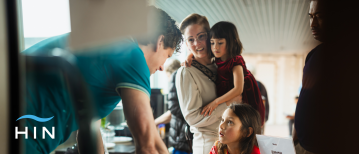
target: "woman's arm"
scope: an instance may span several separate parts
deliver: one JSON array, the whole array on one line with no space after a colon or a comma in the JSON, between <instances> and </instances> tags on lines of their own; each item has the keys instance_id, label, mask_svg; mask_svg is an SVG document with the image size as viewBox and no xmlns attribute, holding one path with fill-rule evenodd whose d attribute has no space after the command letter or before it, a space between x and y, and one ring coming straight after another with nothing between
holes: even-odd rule
<instances>
[{"instance_id":1,"label":"woman's arm","mask_svg":"<svg viewBox=\"0 0 359 154\"><path fill-rule=\"evenodd\" d=\"M155 119L155 125L158 126L160 124L166 124L170 122L172 114L171 115L171 111L168 111L166 112L159 117Z\"/></svg>"},{"instance_id":2,"label":"woman's arm","mask_svg":"<svg viewBox=\"0 0 359 154\"><path fill-rule=\"evenodd\" d=\"M188 68L181 67L177 72L176 81L177 93L180 107L183 115L185 119L190 126L197 127L203 127L211 125L219 120L227 106L224 104L219 105L217 110L213 111L214 116L206 117L202 115L201 116L201 112L203 104L201 95L196 82ZM207 80L209 79L204 79Z\"/></svg>"},{"instance_id":3,"label":"woman's arm","mask_svg":"<svg viewBox=\"0 0 359 154\"><path fill-rule=\"evenodd\" d=\"M243 67L240 65L236 65L238 66L234 66L233 70L234 88L229 91L225 94L223 96L219 97L209 104L203 108L203 109L201 114L208 115L206 114L211 115L213 111L218 105L223 103L229 101L237 96L241 95L243 91L244 85L244 80Z\"/></svg>"}]
</instances>

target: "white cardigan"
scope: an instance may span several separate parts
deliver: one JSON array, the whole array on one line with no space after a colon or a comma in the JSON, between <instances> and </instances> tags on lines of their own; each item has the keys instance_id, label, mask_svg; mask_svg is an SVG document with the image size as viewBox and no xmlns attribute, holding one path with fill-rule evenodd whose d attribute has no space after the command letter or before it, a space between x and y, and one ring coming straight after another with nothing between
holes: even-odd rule
<instances>
[{"instance_id":1,"label":"white cardigan","mask_svg":"<svg viewBox=\"0 0 359 154\"><path fill-rule=\"evenodd\" d=\"M177 91L180 107L184 117L187 122L191 127L190 129L192 133L199 133L214 136L218 137L218 129L221 119L222 115L224 111L227 107L226 102L221 104L213 111L211 116L205 116L201 115L202 107L208 104L217 98L216 91L215 83L212 81L203 73L198 69L192 66L190 67L183 67L179 68L176 77L176 85ZM208 68L214 73L218 72L217 71L217 67L214 63L206 66Z\"/></svg>"}]
</instances>

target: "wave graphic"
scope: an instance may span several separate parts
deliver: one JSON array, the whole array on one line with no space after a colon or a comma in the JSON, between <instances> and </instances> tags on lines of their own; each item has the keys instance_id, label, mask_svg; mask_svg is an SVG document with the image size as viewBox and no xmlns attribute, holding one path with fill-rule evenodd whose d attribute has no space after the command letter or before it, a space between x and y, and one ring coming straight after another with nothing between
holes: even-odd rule
<instances>
[{"instance_id":1,"label":"wave graphic","mask_svg":"<svg viewBox=\"0 0 359 154\"><path fill-rule=\"evenodd\" d=\"M54 116L53 116L49 118L40 118L36 116L32 115L25 115L23 116L22 116L15 121L17 121L21 119L26 119L27 118L32 119L39 122L46 122L52 119Z\"/></svg>"}]
</instances>

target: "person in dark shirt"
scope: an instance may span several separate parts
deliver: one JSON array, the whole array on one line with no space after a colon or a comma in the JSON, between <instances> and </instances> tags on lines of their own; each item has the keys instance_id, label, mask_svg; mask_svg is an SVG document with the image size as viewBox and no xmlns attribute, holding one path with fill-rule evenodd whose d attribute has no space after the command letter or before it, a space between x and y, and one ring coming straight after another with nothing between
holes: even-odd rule
<instances>
[{"instance_id":1,"label":"person in dark shirt","mask_svg":"<svg viewBox=\"0 0 359 154\"><path fill-rule=\"evenodd\" d=\"M170 146L173 146L174 150L173 148L172 154L190 154L192 150L192 145L190 145L186 138L186 130L188 125L184 118L179 105L176 87L175 84L175 78L177 73L177 69L181 67L180 61L176 60L171 60L164 65L164 69L169 80L169 92L167 96L168 106L168 111L163 114L159 117L155 119L155 125L171 123L170 124L169 136L169 140ZM193 134L188 134L191 135Z\"/></svg>"},{"instance_id":2,"label":"person in dark shirt","mask_svg":"<svg viewBox=\"0 0 359 154\"><path fill-rule=\"evenodd\" d=\"M293 128L292 130L293 127L295 115L295 113L292 114L294 115L287 115L286 118L290 120L288 121L289 131L289 135L292 136L292 134ZM295 98L295 104L297 104L298 100L299 97L297 95Z\"/></svg>"},{"instance_id":3,"label":"person in dark shirt","mask_svg":"<svg viewBox=\"0 0 359 154\"><path fill-rule=\"evenodd\" d=\"M257 80L257 84L259 89L262 96L263 102L264 100L265 110L265 122L269 121L268 120L269 114L269 101L266 88L265 88L264 84Z\"/></svg>"},{"instance_id":4,"label":"person in dark shirt","mask_svg":"<svg viewBox=\"0 0 359 154\"><path fill-rule=\"evenodd\" d=\"M269 104L267 92L265 87L261 82L257 80L257 84L261 94L265 109L265 122L263 126L261 129L261 133L264 134L265 126L267 124L265 124L268 120L269 114Z\"/></svg>"},{"instance_id":5,"label":"person in dark shirt","mask_svg":"<svg viewBox=\"0 0 359 154\"><path fill-rule=\"evenodd\" d=\"M358 153L359 137L355 130L359 130L359 104L357 100L357 96L359 92L359 75L358 71L359 61L359 48L358 43L359 29L357 1L351 0L344 0L340 1L330 0L311 0L309 9L310 25L314 38L322 43L316 47L307 55L303 72L303 85L297 105L295 116L295 128L293 138L297 154L312 153L334 153L338 154L351 153Z\"/></svg>"}]
</instances>

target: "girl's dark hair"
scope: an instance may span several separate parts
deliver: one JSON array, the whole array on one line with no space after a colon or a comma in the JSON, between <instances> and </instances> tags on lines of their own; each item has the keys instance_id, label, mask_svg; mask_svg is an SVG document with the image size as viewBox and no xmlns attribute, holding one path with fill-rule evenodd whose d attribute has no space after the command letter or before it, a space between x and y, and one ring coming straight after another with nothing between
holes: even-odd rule
<instances>
[{"instance_id":1,"label":"girl's dark hair","mask_svg":"<svg viewBox=\"0 0 359 154\"><path fill-rule=\"evenodd\" d=\"M261 132L261 121L260 114L253 108L250 105L246 104L231 104L229 108L234 112L241 122L242 124L241 130L241 134L243 134L242 138L240 142L240 147L242 147L241 152L241 154L251 154L253 149L254 145L258 146L256 138L256 134L260 134ZM219 154L220 154L224 151L223 149L227 147L227 145L220 143L219 144L218 148ZM253 133L248 137L246 136L250 133L249 128L250 126L253 130Z\"/></svg>"},{"instance_id":2,"label":"girl's dark hair","mask_svg":"<svg viewBox=\"0 0 359 154\"><path fill-rule=\"evenodd\" d=\"M160 35L164 35L163 43L165 49L169 47L176 50L173 52L175 53L180 51L180 45L183 40L182 35L178 27L175 23L175 19L174 21L166 12L153 6L148 6L148 23L150 31L146 36L142 36L138 38L137 39L138 42L143 45L152 44L154 45L156 50L157 41Z\"/></svg>"},{"instance_id":3,"label":"girl's dark hair","mask_svg":"<svg viewBox=\"0 0 359 154\"><path fill-rule=\"evenodd\" d=\"M242 54L243 46L239 38L239 36L236 27L233 23L225 21L221 21L221 22L216 23L211 29L209 33L209 39L215 38L216 39L220 39L224 38L226 41L227 52L228 52L230 58L234 58L234 57Z\"/></svg>"}]
</instances>

